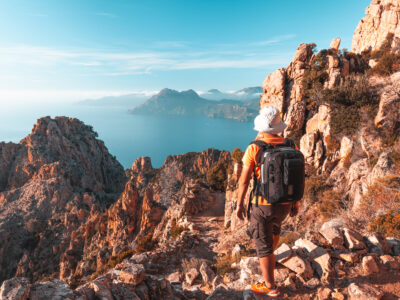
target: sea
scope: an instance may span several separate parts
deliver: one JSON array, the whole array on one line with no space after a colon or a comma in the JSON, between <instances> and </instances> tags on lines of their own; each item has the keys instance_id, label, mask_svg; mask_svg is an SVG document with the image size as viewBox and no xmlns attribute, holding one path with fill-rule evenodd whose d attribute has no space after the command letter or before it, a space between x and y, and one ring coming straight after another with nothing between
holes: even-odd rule
<instances>
[{"instance_id":1,"label":"sea","mask_svg":"<svg viewBox=\"0 0 400 300\"><path fill-rule=\"evenodd\" d=\"M103 140L110 153L115 155L124 168L130 168L137 157L150 156L154 168L161 167L167 156L191 152L200 152L209 148L231 151L237 147L245 151L247 146L256 136L252 122L241 122L224 119L212 119L204 117L161 116L155 116L133 115L128 113L128 109L133 107L121 106L104 106L86 105L74 103L39 103L33 104L10 103L1 105L0 112L0 141L17 143L29 134L38 118L46 116L64 116L78 118L86 124L91 125L98 134L98 138Z\"/></svg>"}]
</instances>

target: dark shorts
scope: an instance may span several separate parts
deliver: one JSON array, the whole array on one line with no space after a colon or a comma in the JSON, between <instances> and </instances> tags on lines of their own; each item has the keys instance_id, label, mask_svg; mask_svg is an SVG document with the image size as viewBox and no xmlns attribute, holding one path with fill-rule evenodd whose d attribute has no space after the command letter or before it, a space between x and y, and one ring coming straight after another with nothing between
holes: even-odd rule
<instances>
[{"instance_id":1,"label":"dark shorts","mask_svg":"<svg viewBox=\"0 0 400 300\"><path fill-rule=\"evenodd\" d=\"M257 254L259 258L267 256L273 253L273 235L279 235L281 227L282 222L290 212L291 205L274 204L275 205L261 205L257 206L253 204L251 210L250 221L250 225L249 230L255 243Z\"/></svg>"}]
</instances>

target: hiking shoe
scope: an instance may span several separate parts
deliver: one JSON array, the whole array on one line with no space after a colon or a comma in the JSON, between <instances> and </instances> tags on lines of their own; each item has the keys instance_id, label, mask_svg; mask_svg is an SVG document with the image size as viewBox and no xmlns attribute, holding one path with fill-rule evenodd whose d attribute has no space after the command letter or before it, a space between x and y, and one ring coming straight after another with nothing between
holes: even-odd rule
<instances>
[{"instance_id":1,"label":"hiking shoe","mask_svg":"<svg viewBox=\"0 0 400 300\"><path fill-rule=\"evenodd\" d=\"M265 282L261 282L263 283L258 283L254 285L251 286L251 288L252 292L263 295L266 295L272 297L277 297L281 294L276 286L274 288L270 289L265 286Z\"/></svg>"}]
</instances>

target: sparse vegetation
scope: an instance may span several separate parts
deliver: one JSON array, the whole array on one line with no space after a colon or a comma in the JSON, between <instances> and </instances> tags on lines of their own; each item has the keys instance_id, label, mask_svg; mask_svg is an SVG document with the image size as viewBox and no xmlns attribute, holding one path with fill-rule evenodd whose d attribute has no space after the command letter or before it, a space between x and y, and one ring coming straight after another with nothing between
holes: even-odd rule
<instances>
[{"instance_id":1,"label":"sparse vegetation","mask_svg":"<svg viewBox=\"0 0 400 300\"><path fill-rule=\"evenodd\" d=\"M235 149L231 152L231 156L233 160L237 163L240 163L242 160L244 153L245 152L242 152L240 148L233 148Z\"/></svg>"},{"instance_id":2,"label":"sparse vegetation","mask_svg":"<svg viewBox=\"0 0 400 300\"><path fill-rule=\"evenodd\" d=\"M310 204L313 204L317 202L321 199L323 192L330 187L326 185L326 178L314 174L307 178L306 178L305 182L305 186L304 197Z\"/></svg>"},{"instance_id":3,"label":"sparse vegetation","mask_svg":"<svg viewBox=\"0 0 400 300\"><path fill-rule=\"evenodd\" d=\"M232 269L231 265L235 262L234 257L233 259L231 253L229 253L227 254L216 258L216 262L215 267L217 276L218 275L223 276Z\"/></svg>"},{"instance_id":4,"label":"sparse vegetation","mask_svg":"<svg viewBox=\"0 0 400 300\"><path fill-rule=\"evenodd\" d=\"M133 255L133 251L130 249L123 251L117 255L115 256L110 257L109 261L108 262L108 266L113 267L114 267L121 262L126 258L130 257Z\"/></svg>"},{"instance_id":5,"label":"sparse vegetation","mask_svg":"<svg viewBox=\"0 0 400 300\"><path fill-rule=\"evenodd\" d=\"M318 210L324 219L330 219L334 217L335 216L340 215L341 210L342 210L346 209L348 205L347 200L343 198L343 193L339 191L333 190L326 190L320 200L318 204Z\"/></svg>"},{"instance_id":6,"label":"sparse vegetation","mask_svg":"<svg viewBox=\"0 0 400 300\"><path fill-rule=\"evenodd\" d=\"M136 245L135 252L137 253L141 253L153 250L157 245L157 243L156 241L152 239L153 235L153 231L151 231L144 235L143 235L136 239Z\"/></svg>"},{"instance_id":7,"label":"sparse vegetation","mask_svg":"<svg viewBox=\"0 0 400 300\"><path fill-rule=\"evenodd\" d=\"M277 248L279 248L279 246L285 243L286 244L290 246L293 246L295 241L301 237L300 233L296 232L288 232L284 234L280 237L280 239Z\"/></svg>"},{"instance_id":8,"label":"sparse vegetation","mask_svg":"<svg viewBox=\"0 0 400 300\"><path fill-rule=\"evenodd\" d=\"M33 219L28 220L25 225L26 230L31 233L36 234L43 232L46 229L47 225L46 221L35 218L31 218Z\"/></svg>"},{"instance_id":9,"label":"sparse vegetation","mask_svg":"<svg viewBox=\"0 0 400 300\"><path fill-rule=\"evenodd\" d=\"M183 226L176 225L172 227L170 231L170 235L172 240L174 240L183 232L188 230L188 228Z\"/></svg>"},{"instance_id":10,"label":"sparse vegetation","mask_svg":"<svg viewBox=\"0 0 400 300\"><path fill-rule=\"evenodd\" d=\"M228 162L227 162L223 160L220 160L212 166L207 172L206 176L207 182L213 189L220 191L225 191L227 183L227 176Z\"/></svg>"},{"instance_id":11,"label":"sparse vegetation","mask_svg":"<svg viewBox=\"0 0 400 300\"><path fill-rule=\"evenodd\" d=\"M369 231L377 232L381 232L387 236L393 237L400 238L400 210L395 210L397 211L388 211L388 213L379 216L374 219L369 223L368 228Z\"/></svg>"}]
</instances>

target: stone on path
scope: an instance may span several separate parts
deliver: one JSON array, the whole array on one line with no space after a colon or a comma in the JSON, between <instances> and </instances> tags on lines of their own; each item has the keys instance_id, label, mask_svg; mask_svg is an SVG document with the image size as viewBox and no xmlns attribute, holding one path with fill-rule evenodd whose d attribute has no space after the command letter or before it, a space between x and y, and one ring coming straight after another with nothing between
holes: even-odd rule
<instances>
[{"instance_id":1,"label":"stone on path","mask_svg":"<svg viewBox=\"0 0 400 300\"><path fill-rule=\"evenodd\" d=\"M30 283L28 279L23 277L13 277L13 278L3 281L3 282L0 289L0 299L5 300L25 300L28 298L30 291L30 287L31 287Z\"/></svg>"},{"instance_id":2,"label":"stone on path","mask_svg":"<svg viewBox=\"0 0 400 300\"><path fill-rule=\"evenodd\" d=\"M362 260L362 268L365 275L369 275L374 273L378 273L379 271L379 267L375 259L372 255L368 255L370 256L364 256Z\"/></svg>"},{"instance_id":3,"label":"stone on path","mask_svg":"<svg viewBox=\"0 0 400 300\"><path fill-rule=\"evenodd\" d=\"M349 298L351 300L378 300L382 298L383 297L383 293L378 289L374 287L368 285L364 285L353 283L351 284L350 284L348 288Z\"/></svg>"}]
</instances>

